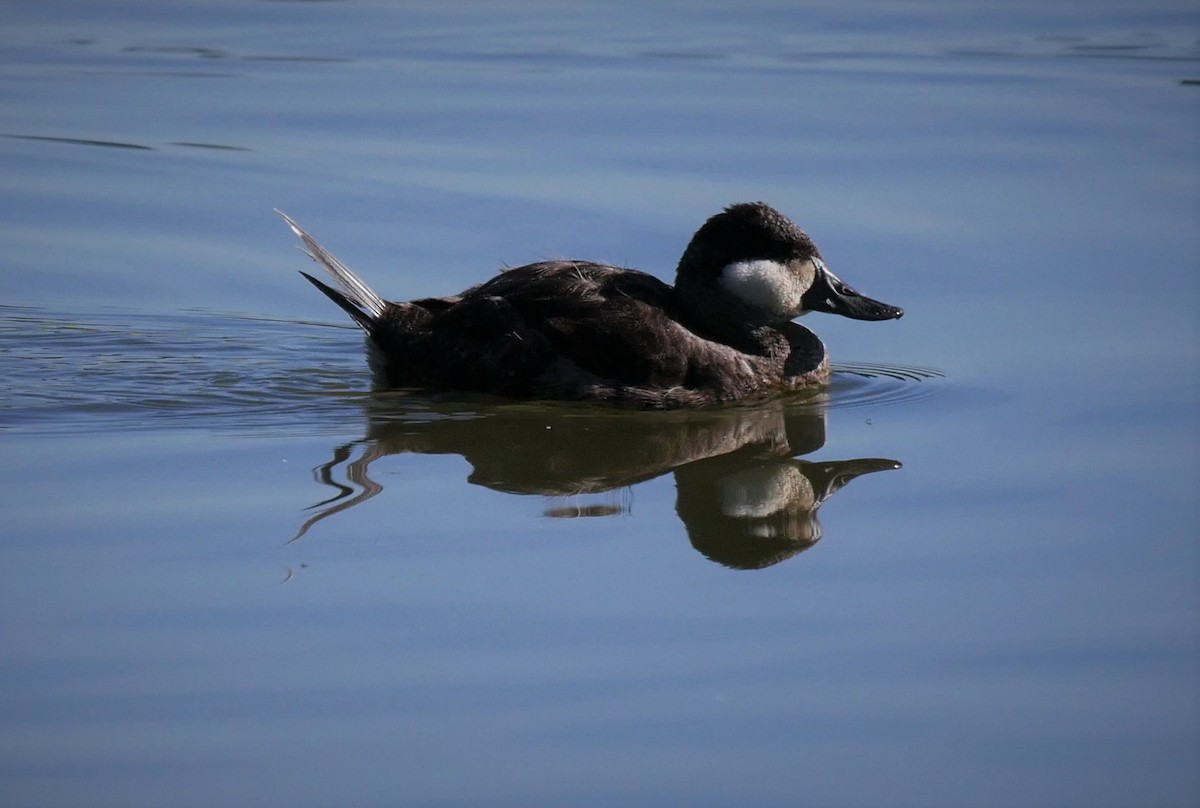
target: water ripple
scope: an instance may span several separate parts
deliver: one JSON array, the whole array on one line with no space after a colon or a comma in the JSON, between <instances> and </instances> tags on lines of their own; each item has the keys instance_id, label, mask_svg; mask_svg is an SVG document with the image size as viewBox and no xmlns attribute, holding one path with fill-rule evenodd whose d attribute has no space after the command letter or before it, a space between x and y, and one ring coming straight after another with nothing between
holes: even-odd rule
<instances>
[{"instance_id":1,"label":"water ripple","mask_svg":"<svg viewBox=\"0 0 1200 808\"><path fill-rule=\"evenodd\" d=\"M404 394L370 393L370 376L361 352L348 348L347 328L209 312L182 312L160 315L103 312L71 317L29 308L0 306L0 374L7 382L0 394L0 429L68 433L99 428L114 430L185 424L200 428L270 429L324 434L360 420L365 410L402 418L446 417L448 403ZM849 363L834 365L833 379L821 405L836 408L889 404L918 400L938 392L943 374L926 368Z\"/></svg>"},{"instance_id":2,"label":"water ripple","mask_svg":"<svg viewBox=\"0 0 1200 808\"><path fill-rule=\"evenodd\" d=\"M69 319L34 309L0 307L0 371L7 383L0 395L0 429L71 432L103 426L108 429L138 428L182 421L208 426L274 426L294 424L307 430L316 429L333 413L360 410L367 374L360 357L347 355L344 329L318 328L311 324L205 313L158 315L103 313Z\"/></svg>"},{"instance_id":3,"label":"water ripple","mask_svg":"<svg viewBox=\"0 0 1200 808\"><path fill-rule=\"evenodd\" d=\"M923 400L935 395L945 389L945 374L935 369L909 366L856 363L835 363L832 367L832 375L829 392L829 406L833 408L847 408L893 404Z\"/></svg>"}]
</instances>

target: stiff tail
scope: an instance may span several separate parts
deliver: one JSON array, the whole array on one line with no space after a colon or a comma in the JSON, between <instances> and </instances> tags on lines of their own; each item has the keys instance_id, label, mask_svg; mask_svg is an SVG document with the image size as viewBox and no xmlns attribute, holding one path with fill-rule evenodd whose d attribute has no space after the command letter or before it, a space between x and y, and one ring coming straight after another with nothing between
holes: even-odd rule
<instances>
[{"instance_id":1,"label":"stiff tail","mask_svg":"<svg viewBox=\"0 0 1200 808\"><path fill-rule=\"evenodd\" d=\"M327 285L305 272L300 273L347 313L365 331L370 333L372 325L381 318L387 304L359 278L335 257L327 251L286 214L276 210L303 243L302 250L315 262L322 266L336 283L340 291Z\"/></svg>"}]
</instances>

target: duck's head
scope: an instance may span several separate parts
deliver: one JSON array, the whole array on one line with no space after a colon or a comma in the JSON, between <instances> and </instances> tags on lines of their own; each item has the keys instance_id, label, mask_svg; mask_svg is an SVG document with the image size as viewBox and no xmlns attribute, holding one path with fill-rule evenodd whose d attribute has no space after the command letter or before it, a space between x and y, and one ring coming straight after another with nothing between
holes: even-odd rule
<instances>
[{"instance_id":1,"label":"duck's head","mask_svg":"<svg viewBox=\"0 0 1200 808\"><path fill-rule=\"evenodd\" d=\"M686 308L708 320L714 317L735 318L751 326L779 325L812 311L822 311L861 320L899 319L904 310L863 296L842 281L827 268L813 240L785 216L764 203L742 203L731 206L707 220L695 234L679 261L675 285Z\"/></svg>"}]
</instances>

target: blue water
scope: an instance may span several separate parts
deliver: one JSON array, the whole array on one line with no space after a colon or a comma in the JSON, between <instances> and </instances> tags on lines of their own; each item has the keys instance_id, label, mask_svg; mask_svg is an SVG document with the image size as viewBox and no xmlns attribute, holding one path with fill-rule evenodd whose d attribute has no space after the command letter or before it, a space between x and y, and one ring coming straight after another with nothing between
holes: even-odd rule
<instances>
[{"instance_id":1,"label":"blue water","mask_svg":"<svg viewBox=\"0 0 1200 808\"><path fill-rule=\"evenodd\" d=\"M434 805L1192 806L1200 801L1200 17L1187 2L611 3L145 2L5 3L0 13L0 794L11 806ZM903 321L865 324L816 314L804 319L831 346L835 379L817 394L711 411L649 414L372 391L358 330L295 273L311 266L273 209L285 210L387 297L454 293L506 265L569 256L638 266L667 279L694 228L725 204L766 199L806 228L835 272L868 295L905 307Z\"/></svg>"}]
</instances>

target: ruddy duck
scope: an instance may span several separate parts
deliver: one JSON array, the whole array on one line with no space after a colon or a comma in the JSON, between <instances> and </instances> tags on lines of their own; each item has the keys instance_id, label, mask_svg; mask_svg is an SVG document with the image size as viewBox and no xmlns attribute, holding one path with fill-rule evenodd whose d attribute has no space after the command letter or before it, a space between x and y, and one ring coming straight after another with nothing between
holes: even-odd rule
<instances>
[{"instance_id":1,"label":"ruddy duck","mask_svg":"<svg viewBox=\"0 0 1200 808\"><path fill-rule=\"evenodd\" d=\"M679 262L674 287L640 271L586 261L556 260L512 268L455 296L386 302L282 212L282 216L302 241L306 253L332 276L340 290L301 273L348 314L367 334L371 363L379 383L388 386L488 393L520 398L615 401L659 409L732 401L817 384L829 378L829 364L824 345L810 330L790 321L810 311L823 311L865 321L901 318L903 310L862 296L829 271L812 239L782 214L762 202L734 204L707 220L690 241Z\"/></svg>"}]
</instances>

